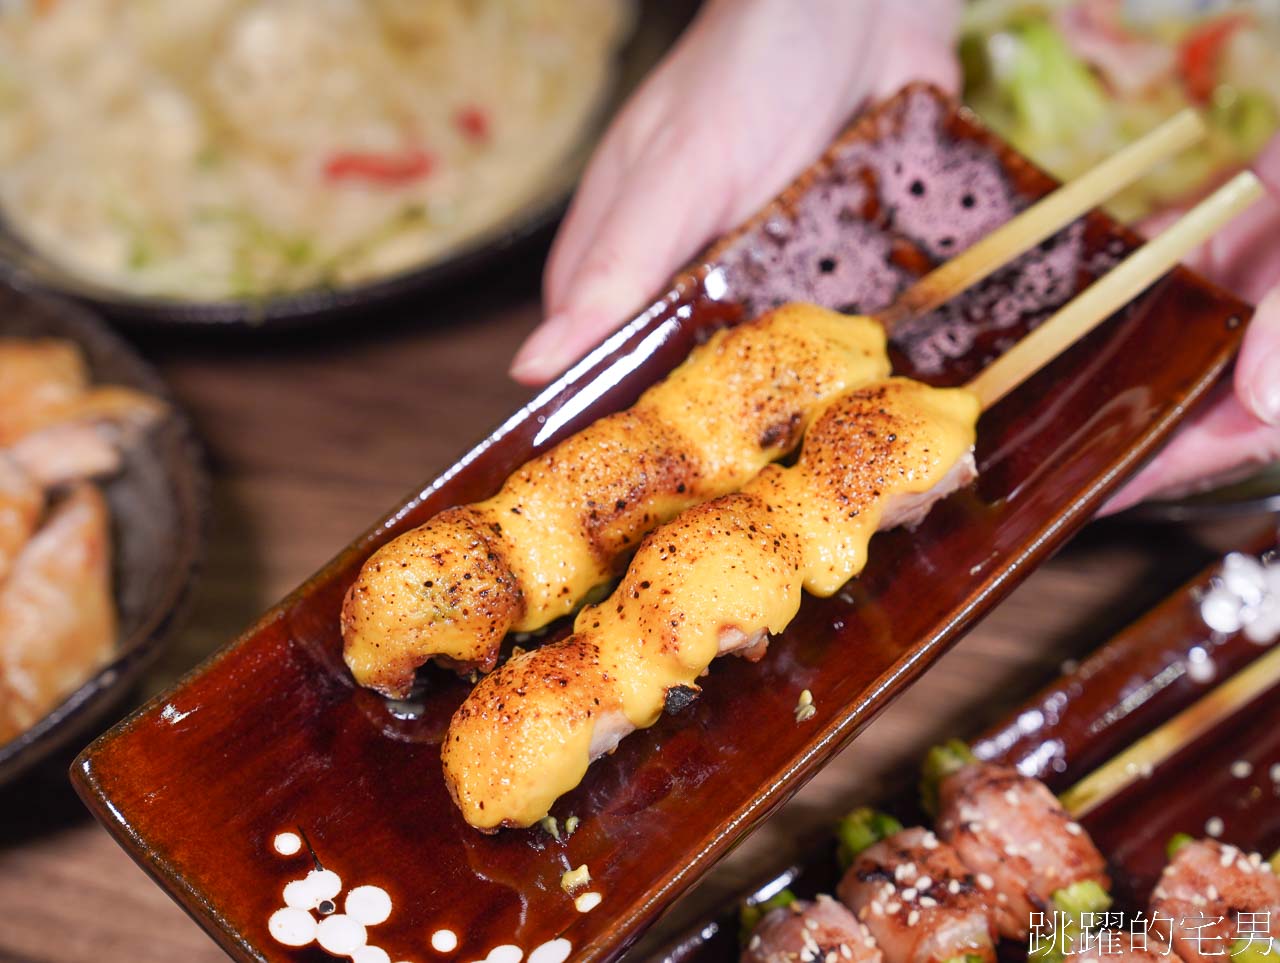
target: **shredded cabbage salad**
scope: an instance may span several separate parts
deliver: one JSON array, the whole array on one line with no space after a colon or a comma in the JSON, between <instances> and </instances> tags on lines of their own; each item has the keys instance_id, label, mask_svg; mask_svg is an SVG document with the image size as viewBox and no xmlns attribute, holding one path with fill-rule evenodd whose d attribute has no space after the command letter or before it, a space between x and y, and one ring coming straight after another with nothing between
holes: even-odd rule
<instances>
[{"instance_id":1,"label":"shredded cabbage salad","mask_svg":"<svg viewBox=\"0 0 1280 963\"><path fill-rule=\"evenodd\" d=\"M609 82L617 47L630 29L630 0L6 0L0 3L0 214L10 230L70 271L116 289L193 300L255 299L306 288L348 285L417 267L486 231L533 198L573 154Z\"/></svg>"},{"instance_id":2,"label":"shredded cabbage salad","mask_svg":"<svg viewBox=\"0 0 1280 963\"><path fill-rule=\"evenodd\" d=\"M1187 202L1251 160L1280 126L1280 2L1209 2L1189 0L978 0L968 5L960 47L966 100L988 124L1061 180L1074 177L1189 104L1202 110L1211 130L1204 143L1166 163L1114 199L1108 208L1122 220L1133 221L1170 205Z\"/></svg>"}]
</instances>

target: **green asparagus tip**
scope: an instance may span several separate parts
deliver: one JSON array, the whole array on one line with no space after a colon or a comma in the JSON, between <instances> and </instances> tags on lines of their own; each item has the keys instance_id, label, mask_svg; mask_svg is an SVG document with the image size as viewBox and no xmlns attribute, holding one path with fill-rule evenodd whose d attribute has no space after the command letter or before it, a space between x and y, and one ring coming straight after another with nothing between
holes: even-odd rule
<instances>
[{"instance_id":1,"label":"green asparagus tip","mask_svg":"<svg viewBox=\"0 0 1280 963\"><path fill-rule=\"evenodd\" d=\"M926 755L922 767L920 790L923 808L930 814L936 814L939 803L939 786L945 778L977 760L967 744L957 739L952 739L941 745L931 748Z\"/></svg>"},{"instance_id":2,"label":"green asparagus tip","mask_svg":"<svg viewBox=\"0 0 1280 963\"><path fill-rule=\"evenodd\" d=\"M1057 915L1054 921L1054 928L1047 938L1035 937L1027 957L1039 963L1069 963L1069 958L1075 953L1075 949L1081 930L1080 917L1072 915Z\"/></svg>"},{"instance_id":3,"label":"green asparagus tip","mask_svg":"<svg viewBox=\"0 0 1280 963\"><path fill-rule=\"evenodd\" d=\"M1029 955L1039 963L1063 963L1073 952L1078 938L1084 929L1084 913L1100 914L1112 905L1112 896L1095 880L1082 880L1056 891L1052 898L1056 911L1054 925L1061 928L1054 932L1052 939L1041 941L1034 946Z\"/></svg>"},{"instance_id":4,"label":"green asparagus tip","mask_svg":"<svg viewBox=\"0 0 1280 963\"><path fill-rule=\"evenodd\" d=\"M1056 934L1053 939L1037 940L1028 951L1028 959L1037 961L1037 963L1057 963L1065 959L1060 940Z\"/></svg>"},{"instance_id":5,"label":"green asparagus tip","mask_svg":"<svg viewBox=\"0 0 1280 963\"><path fill-rule=\"evenodd\" d=\"M1095 880L1081 880L1053 893L1053 901L1056 908L1066 916L1079 918L1083 913L1101 913L1112 905L1111 895Z\"/></svg>"},{"instance_id":6,"label":"green asparagus tip","mask_svg":"<svg viewBox=\"0 0 1280 963\"><path fill-rule=\"evenodd\" d=\"M1272 854L1268 862L1274 873L1280 876L1280 848L1274 853Z\"/></svg>"},{"instance_id":7,"label":"green asparagus tip","mask_svg":"<svg viewBox=\"0 0 1280 963\"><path fill-rule=\"evenodd\" d=\"M976 954L965 954L948 958L942 963L984 963L985 959L982 955Z\"/></svg>"},{"instance_id":8,"label":"green asparagus tip","mask_svg":"<svg viewBox=\"0 0 1280 963\"><path fill-rule=\"evenodd\" d=\"M1256 939L1236 939L1231 946L1229 959L1236 963L1274 963L1275 958L1273 941L1264 936Z\"/></svg>"},{"instance_id":9,"label":"green asparagus tip","mask_svg":"<svg viewBox=\"0 0 1280 963\"><path fill-rule=\"evenodd\" d=\"M1166 853L1168 858L1171 859L1185 846L1195 840L1189 833L1178 833L1171 837L1166 846Z\"/></svg>"},{"instance_id":10,"label":"green asparagus tip","mask_svg":"<svg viewBox=\"0 0 1280 963\"><path fill-rule=\"evenodd\" d=\"M739 935L740 941L744 946L748 943L752 934L763 918L772 910L789 906L796 901L797 897L791 890L784 888L768 899L754 904L744 902L740 908L740 930Z\"/></svg>"},{"instance_id":11,"label":"green asparagus tip","mask_svg":"<svg viewBox=\"0 0 1280 963\"><path fill-rule=\"evenodd\" d=\"M851 812L838 822L836 829L836 834L838 841L838 858L842 868L847 869L858 855L869 847L893 834L902 830L902 824L892 816L865 806Z\"/></svg>"}]
</instances>

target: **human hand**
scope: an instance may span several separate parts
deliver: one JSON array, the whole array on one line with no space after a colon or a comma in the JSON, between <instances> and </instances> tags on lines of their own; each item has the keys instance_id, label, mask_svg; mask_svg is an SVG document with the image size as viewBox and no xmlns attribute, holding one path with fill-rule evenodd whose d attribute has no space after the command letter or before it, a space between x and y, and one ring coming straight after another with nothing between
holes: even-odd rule
<instances>
[{"instance_id":1,"label":"human hand","mask_svg":"<svg viewBox=\"0 0 1280 963\"><path fill-rule=\"evenodd\" d=\"M1118 512L1154 495L1184 494L1227 482L1254 468L1280 458L1280 135L1276 136L1253 166L1268 188L1271 196L1236 220L1189 259L1190 265L1258 307L1245 336L1231 383L1220 387L1208 407L1184 426L1141 472L1104 506L1102 514Z\"/></svg>"},{"instance_id":2,"label":"human hand","mask_svg":"<svg viewBox=\"0 0 1280 963\"><path fill-rule=\"evenodd\" d=\"M544 279L545 322L528 338L512 362L511 375L526 384L542 384L562 371L644 304L677 269L709 241L756 211L820 154L852 111L866 99L894 91L911 80L928 80L954 91L959 73L952 51L959 14L959 0L927 0L909 5L886 0L709 0L691 27L615 119L591 161L551 251Z\"/></svg>"}]
</instances>

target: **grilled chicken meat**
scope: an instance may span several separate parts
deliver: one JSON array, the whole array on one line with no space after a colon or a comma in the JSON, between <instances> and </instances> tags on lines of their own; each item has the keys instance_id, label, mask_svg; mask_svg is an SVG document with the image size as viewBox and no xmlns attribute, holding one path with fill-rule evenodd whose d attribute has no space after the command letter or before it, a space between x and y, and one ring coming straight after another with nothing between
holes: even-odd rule
<instances>
[{"instance_id":1,"label":"grilled chicken meat","mask_svg":"<svg viewBox=\"0 0 1280 963\"><path fill-rule=\"evenodd\" d=\"M110 656L116 638L116 620L111 586L108 511L102 495L91 485L81 484L54 507L42 528L32 536L15 560L10 575L0 587L0 742L6 741L35 724Z\"/></svg>"},{"instance_id":2,"label":"grilled chicken meat","mask_svg":"<svg viewBox=\"0 0 1280 963\"><path fill-rule=\"evenodd\" d=\"M163 402L128 388L95 385L79 346L61 339L0 338L0 743L35 724L109 658L115 642L116 620L110 573L110 526L105 500L86 480L116 473L123 462L122 449L165 410ZM67 490L43 520L46 488Z\"/></svg>"},{"instance_id":3,"label":"grilled chicken meat","mask_svg":"<svg viewBox=\"0 0 1280 963\"><path fill-rule=\"evenodd\" d=\"M1086 834L1044 784L1009 767L974 761L963 766L938 782L938 833L954 847L965 865L981 879L994 881L989 896L1001 935L1026 942L1033 912L1054 914L1054 895L1080 883L1093 882L1104 893L1110 884L1103 857Z\"/></svg>"},{"instance_id":4,"label":"grilled chicken meat","mask_svg":"<svg viewBox=\"0 0 1280 963\"><path fill-rule=\"evenodd\" d=\"M347 594L341 616L345 658L357 682L391 696L404 695L417 667L433 658L460 671L492 670L507 632L535 630L575 610L590 590L613 578L643 535L689 507L739 489L769 463L793 451L820 406L848 390L889 374L884 335L875 319L842 315L812 305L792 304L733 329L718 332L662 382L648 390L632 408L600 420L518 469L493 499L444 511L422 526L391 541L368 560Z\"/></svg>"},{"instance_id":5,"label":"grilled chicken meat","mask_svg":"<svg viewBox=\"0 0 1280 963\"><path fill-rule=\"evenodd\" d=\"M1240 925L1241 914L1256 914L1249 918L1254 921L1269 921L1269 925L1255 932L1254 948L1266 947L1267 935L1276 936L1275 925L1280 919L1280 881L1267 862L1257 854L1248 854L1233 846L1210 839L1187 841L1177 849L1152 894L1150 919L1164 927L1163 933L1180 957L1188 963L1207 963L1229 957L1234 939L1248 937Z\"/></svg>"},{"instance_id":6,"label":"grilled chicken meat","mask_svg":"<svg viewBox=\"0 0 1280 963\"><path fill-rule=\"evenodd\" d=\"M932 502L973 478L972 448L979 409L977 398L962 389L937 389L896 377L850 392L829 405L811 427L795 467L769 466L740 492L694 507L646 538L612 598L582 610L569 638L517 656L479 683L453 717L441 754L446 782L468 823L483 830L530 825L545 815L555 799L578 784L592 759L612 750L631 731L654 724L671 693L689 696L714 657L731 653L760 658L769 633L781 632L796 614L803 590L822 596L833 594L864 567L869 539L877 530L919 518Z\"/></svg>"},{"instance_id":7,"label":"grilled chicken meat","mask_svg":"<svg viewBox=\"0 0 1280 963\"><path fill-rule=\"evenodd\" d=\"M52 413L64 410L88 389L89 375L81 354L74 345L64 340L0 338L0 446L7 446L25 434L45 424Z\"/></svg>"},{"instance_id":8,"label":"grilled chicken meat","mask_svg":"<svg viewBox=\"0 0 1280 963\"><path fill-rule=\"evenodd\" d=\"M68 422L48 426L19 438L9 449L9 456L31 477L46 488L60 486L74 481L108 477L121 469L122 457L118 441L112 438L113 432L109 425Z\"/></svg>"},{"instance_id":9,"label":"grilled chicken meat","mask_svg":"<svg viewBox=\"0 0 1280 963\"><path fill-rule=\"evenodd\" d=\"M53 426L76 423L142 427L152 422L163 410L163 403L140 392L117 386L95 386L91 384L89 371L79 350L72 342L50 339L0 339L0 447L13 446L25 437Z\"/></svg>"},{"instance_id":10,"label":"grilled chicken meat","mask_svg":"<svg viewBox=\"0 0 1280 963\"><path fill-rule=\"evenodd\" d=\"M866 927L844 906L829 896L820 895L813 901L800 901L770 911L760 922L752 934L741 957L741 963L823 963L829 959L843 963L882 963L883 957Z\"/></svg>"},{"instance_id":11,"label":"grilled chicken meat","mask_svg":"<svg viewBox=\"0 0 1280 963\"><path fill-rule=\"evenodd\" d=\"M0 452L0 585L5 581L14 561L34 530L42 510L44 501L41 489L26 472L4 453Z\"/></svg>"},{"instance_id":12,"label":"grilled chicken meat","mask_svg":"<svg viewBox=\"0 0 1280 963\"><path fill-rule=\"evenodd\" d=\"M952 847L927 830L917 827L899 831L859 853L838 886L837 895L867 927L888 963L974 963L994 960L996 928L979 881Z\"/></svg>"}]
</instances>

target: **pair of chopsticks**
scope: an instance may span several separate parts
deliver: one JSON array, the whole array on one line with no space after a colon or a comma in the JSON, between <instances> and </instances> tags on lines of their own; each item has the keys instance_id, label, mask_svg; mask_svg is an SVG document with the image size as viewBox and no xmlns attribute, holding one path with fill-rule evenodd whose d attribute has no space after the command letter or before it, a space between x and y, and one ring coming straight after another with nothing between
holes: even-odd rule
<instances>
[{"instance_id":1,"label":"pair of chopsticks","mask_svg":"<svg viewBox=\"0 0 1280 963\"><path fill-rule=\"evenodd\" d=\"M888 331L904 318L932 310L990 275L1202 137L1206 128L1196 111L1186 109L1070 183L1058 189L917 282L878 318ZM1252 173L1243 171L1073 299L973 379L967 387L978 396L985 411L1068 347L1157 281L1185 257L1263 195L1262 185Z\"/></svg>"}]
</instances>

